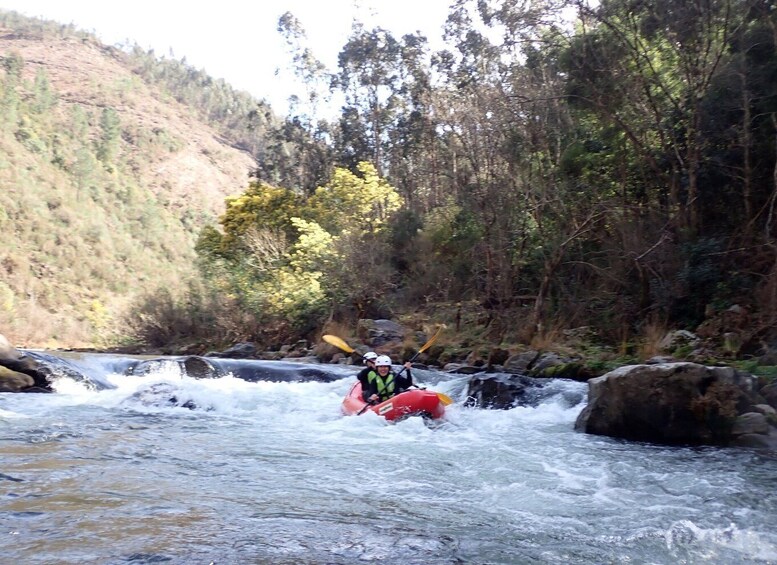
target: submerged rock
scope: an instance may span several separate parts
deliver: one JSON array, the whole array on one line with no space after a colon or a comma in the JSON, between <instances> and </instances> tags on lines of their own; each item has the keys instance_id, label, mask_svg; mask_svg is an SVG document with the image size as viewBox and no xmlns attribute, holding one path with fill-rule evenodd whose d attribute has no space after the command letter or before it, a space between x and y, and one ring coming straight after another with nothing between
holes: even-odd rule
<instances>
[{"instance_id":1,"label":"submerged rock","mask_svg":"<svg viewBox=\"0 0 777 565\"><path fill-rule=\"evenodd\" d=\"M519 406L534 405L539 398L537 391L543 387L545 382L526 376L503 374L490 374L471 378L468 385L466 405L482 408L499 409L507 409Z\"/></svg>"},{"instance_id":2,"label":"submerged rock","mask_svg":"<svg viewBox=\"0 0 777 565\"><path fill-rule=\"evenodd\" d=\"M155 383L147 387L140 389L133 394L129 399L130 402L137 402L145 406L158 407L180 407L195 410L200 408L193 399L181 398L182 391L170 383ZM207 406L204 410L208 411L213 408Z\"/></svg>"}]
</instances>

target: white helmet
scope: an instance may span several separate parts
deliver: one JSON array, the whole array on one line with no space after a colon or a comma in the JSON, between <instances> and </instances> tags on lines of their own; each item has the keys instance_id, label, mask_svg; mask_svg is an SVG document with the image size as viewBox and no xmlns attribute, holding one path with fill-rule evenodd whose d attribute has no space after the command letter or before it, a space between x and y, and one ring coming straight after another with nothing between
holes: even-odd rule
<instances>
[{"instance_id":1,"label":"white helmet","mask_svg":"<svg viewBox=\"0 0 777 565\"><path fill-rule=\"evenodd\" d=\"M364 354L363 357L365 363L369 361L373 361L374 362L378 356L375 352L370 351Z\"/></svg>"},{"instance_id":2,"label":"white helmet","mask_svg":"<svg viewBox=\"0 0 777 565\"><path fill-rule=\"evenodd\" d=\"M376 367L384 366L388 366L390 367L392 363L390 357L389 357L385 355L382 355L377 357L375 361Z\"/></svg>"}]
</instances>

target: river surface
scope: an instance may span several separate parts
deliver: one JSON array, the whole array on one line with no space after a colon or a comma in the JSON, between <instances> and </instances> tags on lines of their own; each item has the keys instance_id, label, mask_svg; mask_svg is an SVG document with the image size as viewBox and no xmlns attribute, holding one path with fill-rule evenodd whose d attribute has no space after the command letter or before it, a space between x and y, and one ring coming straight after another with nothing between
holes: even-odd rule
<instances>
[{"instance_id":1,"label":"river surface","mask_svg":"<svg viewBox=\"0 0 777 565\"><path fill-rule=\"evenodd\" d=\"M114 389L94 390L66 376L56 382L56 394L0 394L0 564L359 564L363 563L434 564L777 563L777 461L772 454L736 449L666 448L573 432L573 423L584 405L586 384L554 380L554 391L536 407L497 411L462 407L467 377L418 372L415 379L458 400L436 426L415 417L392 425L371 412L359 417L342 417L339 406L352 381L355 369L335 366L333 382L249 382L231 377L196 380L166 366L141 377L110 373L112 365L93 356L78 362ZM178 405L167 402L172 392Z\"/></svg>"}]
</instances>

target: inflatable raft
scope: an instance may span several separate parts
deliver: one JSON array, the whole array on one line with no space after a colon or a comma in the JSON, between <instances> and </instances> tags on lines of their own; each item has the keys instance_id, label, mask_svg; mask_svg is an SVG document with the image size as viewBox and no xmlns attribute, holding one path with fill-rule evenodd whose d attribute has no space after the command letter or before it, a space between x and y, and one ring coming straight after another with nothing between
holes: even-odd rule
<instances>
[{"instance_id":1,"label":"inflatable raft","mask_svg":"<svg viewBox=\"0 0 777 565\"><path fill-rule=\"evenodd\" d=\"M445 413L445 404L437 393L429 390L414 388L398 394L386 401L370 406L363 400L361 383L357 381L352 387L342 403L342 410L345 415L354 415L370 411L374 412L390 421L418 415L433 419L440 419Z\"/></svg>"}]
</instances>

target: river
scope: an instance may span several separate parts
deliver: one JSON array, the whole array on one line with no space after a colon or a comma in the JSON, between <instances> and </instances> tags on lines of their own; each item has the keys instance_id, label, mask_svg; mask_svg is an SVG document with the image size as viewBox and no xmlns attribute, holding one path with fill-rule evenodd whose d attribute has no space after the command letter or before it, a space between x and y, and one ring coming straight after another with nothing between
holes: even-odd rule
<instances>
[{"instance_id":1,"label":"river","mask_svg":"<svg viewBox=\"0 0 777 565\"><path fill-rule=\"evenodd\" d=\"M75 363L112 388L95 390L67 376L56 381L56 394L0 394L0 562L7 564L361 564L365 563L432 564L777 563L777 461L773 454L737 449L659 447L573 432L574 421L585 403L585 384L559 380L552 383L554 392L535 407L495 411L462 407L467 377L417 372L416 379L456 399L443 422L433 426L416 417L392 425L371 412L359 417L342 417L339 406L353 379L354 369L331 366L332 382L249 382L229 376L195 380L164 364L144 377L112 373L111 364L88 355Z\"/></svg>"}]
</instances>

